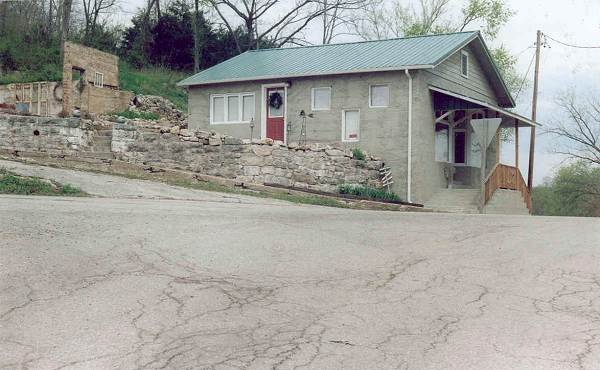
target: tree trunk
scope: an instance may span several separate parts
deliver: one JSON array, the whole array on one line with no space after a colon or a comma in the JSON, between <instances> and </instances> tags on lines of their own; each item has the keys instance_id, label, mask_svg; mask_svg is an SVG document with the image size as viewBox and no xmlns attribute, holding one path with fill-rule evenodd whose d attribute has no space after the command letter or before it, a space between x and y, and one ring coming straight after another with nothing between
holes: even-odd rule
<instances>
[{"instance_id":1,"label":"tree trunk","mask_svg":"<svg viewBox=\"0 0 600 370\"><path fill-rule=\"evenodd\" d=\"M199 0L194 0L193 28L194 38L194 48L193 52L194 62L194 73L199 72L200 68L200 63L199 40L199 36L200 38L199 31L198 19L199 13Z\"/></svg>"},{"instance_id":2,"label":"tree trunk","mask_svg":"<svg viewBox=\"0 0 600 370\"><path fill-rule=\"evenodd\" d=\"M60 38L60 54L61 66L64 62L64 45L68 35L70 19L72 4L72 0L64 0L63 4L62 21L62 26Z\"/></svg>"},{"instance_id":3,"label":"tree trunk","mask_svg":"<svg viewBox=\"0 0 600 370\"><path fill-rule=\"evenodd\" d=\"M53 30L53 10L54 2L53 0L49 0L48 19L48 35L50 40L52 38Z\"/></svg>"}]
</instances>

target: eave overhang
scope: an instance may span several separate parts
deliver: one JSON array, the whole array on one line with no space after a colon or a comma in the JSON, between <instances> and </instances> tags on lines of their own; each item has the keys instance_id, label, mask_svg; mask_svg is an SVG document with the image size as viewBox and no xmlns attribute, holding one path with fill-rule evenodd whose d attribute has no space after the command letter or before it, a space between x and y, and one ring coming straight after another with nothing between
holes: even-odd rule
<instances>
[{"instance_id":1,"label":"eave overhang","mask_svg":"<svg viewBox=\"0 0 600 370\"><path fill-rule=\"evenodd\" d=\"M455 110L484 109L488 109L499 113L507 117L514 119L519 127L538 127L542 125L530 119L508 110L498 106L470 97L433 86L430 85L428 89L434 92L434 106L436 110L444 111Z\"/></svg>"}]
</instances>

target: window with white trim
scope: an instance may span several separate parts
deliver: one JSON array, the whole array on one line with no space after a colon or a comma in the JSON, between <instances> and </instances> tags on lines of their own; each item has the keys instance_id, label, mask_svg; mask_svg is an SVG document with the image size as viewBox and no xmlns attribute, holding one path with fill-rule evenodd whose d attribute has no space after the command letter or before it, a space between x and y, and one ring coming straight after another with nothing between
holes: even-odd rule
<instances>
[{"instance_id":1,"label":"window with white trim","mask_svg":"<svg viewBox=\"0 0 600 370\"><path fill-rule=\"evenodd\" d=\"M355 142L359 141L360 133L360 110L356 109L351 110L342 110L342 142Z\"/></svg>"},{"instance_id":2,"label":"window with white trim","mask_svg":"<svg viewBox=\"0 0 600 370\"><path fill-rule=\"evenodd\" d=\"M469 76L469 56L468 52L463 50L462 52L461 50L461 66L460 64L461 70L461 75L466 78L470 77Z\"/></svg>"},{"instance_id":3,"label":"window with white trim","mask_svg":"<svg viewBox=\"0 0 600 370\"><path fill-rule=\"evenodd\" d=\"M389 85L385 84L380 85L370 85L369 98L369 106L372 108L389 107L389 100L390 96Z\"/></svg>"},{"instance_id":4,"label":"window with white trim","mask_svg":"<svg viewBox=\"0 0 600 370\"><path fill-rule=\"evenodd\" d=\"M330 110L331 106L331 87L320 87L311 89L311 111L317 111Z\"/></svg>"},{"instance_id":5,"label":"window with white trim","mask_svg":"<svg viewBox=\"0 0 600 370\"><path fill-rule=\"evenodd\" d=\"M94 79L94 86L97 87L102 88L103 86L103 74L99 72L95 72Z\"/></svg>"},{"instance_id":6,"label":"window with white trim","mask_svg":"<svg viewBox=\"0 0 600 370\"><path fill-rule=\"evenodd\" d=\"M235 94L215 94L210 96L210 123L213 124L240 123L248 123L255 118L255 97L254 93L237 93Z\"/></svg>"}]
</instances>

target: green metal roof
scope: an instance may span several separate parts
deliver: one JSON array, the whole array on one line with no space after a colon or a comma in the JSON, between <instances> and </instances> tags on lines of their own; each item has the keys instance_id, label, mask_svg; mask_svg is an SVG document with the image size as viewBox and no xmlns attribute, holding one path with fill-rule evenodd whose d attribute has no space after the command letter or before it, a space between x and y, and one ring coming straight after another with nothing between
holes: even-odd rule
<instances>
[{"instance_id":1,"label":"green metal roof","mask_svg":"<svg viewBox=\"0 0 600 370\"><path fill-rule=\"evenodd\" d=\"M392 70L432 68L480 35L476 32L455 33L384 40L313 46L255 50L246 52L196 74L179 82L178 86L187 86L227 82L320 75L327 75Z\"/></svg>"}]
</instances>

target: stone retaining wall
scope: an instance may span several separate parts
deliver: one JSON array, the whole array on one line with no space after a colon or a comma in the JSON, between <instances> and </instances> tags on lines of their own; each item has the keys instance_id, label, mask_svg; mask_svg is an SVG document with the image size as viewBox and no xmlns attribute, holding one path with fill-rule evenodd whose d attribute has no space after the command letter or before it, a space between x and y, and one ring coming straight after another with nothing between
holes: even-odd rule
<instances>
[{"instance_id":1,"label":"stone retaining wall","mask_svg":"<svg viewBox=\"0 0 600 370\"><path fill-rule=\"evenodd\" d=\"M380 187L379 170L384 164L381 160L369 157L364 160L354 160L351 151L322 144L301 147L297 145L286 146L281 143L268 140L251 142L217 134L176 128L159 130L153 129L141 129L125 124L114 124L113 129L112 150L119 159L129 162L190 171L233 179L237 181L260 184L274 184L330 192L335 192L340 184L366 185Z\"/></svg>"},{"instance_id":2,"label":"stone retaining wall","mask_svg":"<svg viewBox=\"0 0 600 370\"><path fill-rule=\"evenodd\" d=\"M59 118L0 114L0 149L7 150L29 152L38 152L52 154L66 154L71 155L90 148L94 134L92 122L75 118Z\"/></svg>"},{"instance_id":3,"label":"stone retaining wall","mask_svg":"<svg viewBox=\"0 0 600 370\"><path fill-rule=\"evenodd\" d=\"M291 145L287 146L269 139L251 142L227 136L201 131L195 132L175 126L167 128L156 128L134 126L122 123L114 123L112 133L111 150L116 158L134 164L140 164L173 169L179 169L236 180L242 183L271 184L336 193L339 184L366 185L380 188L379 170L384 165L381 160L368 156L363 160L356 160L348 149L322 144L313 144L306 146ZM83 151L89 156L96 152L94 122L77 118L57 118L0 114L0 150L41 153L76 156Z\"/></svg>"}]
</instances>

